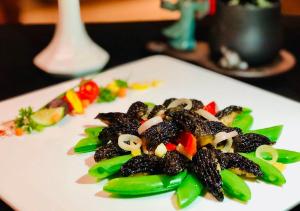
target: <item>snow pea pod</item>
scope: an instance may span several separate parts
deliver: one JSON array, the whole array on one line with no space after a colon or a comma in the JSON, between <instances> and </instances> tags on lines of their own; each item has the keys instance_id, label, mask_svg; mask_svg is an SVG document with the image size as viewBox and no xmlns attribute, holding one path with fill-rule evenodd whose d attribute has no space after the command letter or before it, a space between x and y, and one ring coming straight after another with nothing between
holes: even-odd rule
<instances>
[{"instance_id":1,"label":"snow pea pod","mask_svg":"<svg viewBox=\"0 0 300 211\"><path fill-rule=\"evenodd\" d=\"M125 163L130 159L133 157L130 155L122 155L124 156L120 156L105 160L99 162L94 165L89 169L88 173L89 175L97 178L98 179L103 179L116 173L120 170L121 166Z\"/></svg>"},{"instance_id":2,"label":"snow pea pod","mask_svg":"<svg viewBox=\"0 0 300 211\"><path fill-rule=\"evenodd\" d=\"M74 150L75 153L83 153L95 151L100 145L101 147L102 142L96 137L87 137L82 139L75 145Z\"/></svg>"},{"instance_id":3,"label":"snow pea pod","mask_svg":"<svg viewBox=\"0 0 300 211\"><path fill-rule=\"evenodd\" d=\"M247 113L242 112L242 113L237 115L234 119L231 125L231 127L236 127L240 128L243 132L248 131L251 127L253 123L253 118L251 114Z\"/></svg>"},{"instance_id":4,"label":"snow pea pod","mask_svg":"<svg viewBox=\"0 0 300 211\"><path fill-rule=\"evenodd\" d=\"M160 175L137 176L126 177L116 178L109 181L104 185L103 189L108 192L109 192L123 196L140 196L159 193L170 191L176 189L182 182L186 176L186 170L174 176Z\"/></svg>"},{"instance_id":5,"label":"snow pea pod","mask_svg":"<svg viewBox=\"0 0 300 211\"><path fill-rule=\"evenodd\" d=\"M194 175L190 174L189 173L186 177L176 190L177 202L180 208L182 208L186 207L192 203L201 193L202 192L204 187L201 183Z\"/></svg>"},{"instance_id":6,"label":"snow pea pod","mask_svg":"<svg viewBox=\"0 0 300 211\"><path fill-rule=\"evenodd\" d=\"M223 188L226 194L227 194L231 197L238 199L245 202L250 200L251 198L251 192L248 186L244 181L244 180L229 170L224 169L224 170L221 171L221 175L223 183Z\"/></svg>"},{"instance_id":7,"label":"snow pea pod","mask_svg":"<svg viewBox=\"0 0 300 211\"><path fill-rule=\"evenodd\" d=\"M288 164L298 162L300 161L300 152L293 151L282 149L276 149L276 150L278 153L278 157L277 162L283 163L284 164ZM262 155L263 159L267 160L271 160L272 158L270 154L266 152L264 152L260 155ZM255 156L255 152L252 152L248 154L250 154Z\"/></svg>"},{"instance_id":8,"label":"snow pea pod","mask_svg":"<svg viewBox=\"0 0 300 211\"><path fill-rule=\"evenodd\" d=\"M263 174L264 175L260 178L263 180L272 184L280 186L286 183L286 180L282 173L275 167L262 159L256 157L250 154L244 153L239 153L243 156L259 165L260 168Z\"/></svg>"},{"instance_id":9,"label":"snow pea pod","mask_svg":"<svg viewBox=\"0 0 300 211\"><path fill-rule=\"evenodd\" d=\"M90 127L88 128L87 128L84 130L85 134L89 137L98 137L98 136L103 129L105 127Z\"/></svg>"},{"instance_id":10,"label":"snow pea pod","mask_svg":"<svg viewBox=\"0 0 300 211\"><path fill-rule=\"evenodd\" d=\"M255 133L263 135L269 138L271 142L276 142L280 136L283 128L283 125L278 125L274 126L255 130L247 131L250 133Z\"/></svg>"},{"instance_id":11,"label":"snow pea pod","mask_svg":"<svg viewBox=\"0 0 300 211\"><path fill-rule=\"evenodd\" d=\"M147 108L152 108L156 105L154 103L150 102L145 102L143 103L149 107Z\"/></svg>"},{"instance_id":12,"label":"snow pea pod","mask_svg":"<svg viewBox=\"0 0 300 211\"><path fill-rule=\"evenodd\" d=\"M248 114L252 112L252 109L245 107L242 108L242 113L244 114Z\"/></svg>"}]
</instances>

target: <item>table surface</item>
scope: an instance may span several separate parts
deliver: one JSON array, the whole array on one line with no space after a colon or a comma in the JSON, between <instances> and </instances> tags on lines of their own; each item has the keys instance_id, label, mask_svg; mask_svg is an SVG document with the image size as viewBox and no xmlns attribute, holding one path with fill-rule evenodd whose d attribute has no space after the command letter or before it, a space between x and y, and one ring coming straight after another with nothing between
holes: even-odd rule
<instances>
[{"instance_id":1,"label":"table surface","mask_svg":"<svg viewBox=\"0 0 300 211\"><path fill-rule=\"evenodd\" d=\"M43 49L50 41L54 31L54 25L4 25L0 27L0 90L0 101L31 91L61 82L68 79L64 78L55 78L41 71L33 65L32 61L35 55ZM146 43L151 40L161 40L163 38L160 32L162 28L169 25L171 22L163 21L165 22L151 22L100 24L88 24L87 27L88 32L94 41L100 45L110 53L111 58L105 69L148 56L153 55L145 49ZM285 74L269 78L261 79L242 79L242 81L300 102L300 66L298 62L292 70ZM300 61L300 16L284 16L282 20L284 35L284 48L293 53L298 61ZM197 32L197 39L207 41L210 23L210 19L208 18L198 23ZM10 210L10 208L0 201L0 210ZM293 210L300 210L300 205Z\"/></svg>"}]
</instances>

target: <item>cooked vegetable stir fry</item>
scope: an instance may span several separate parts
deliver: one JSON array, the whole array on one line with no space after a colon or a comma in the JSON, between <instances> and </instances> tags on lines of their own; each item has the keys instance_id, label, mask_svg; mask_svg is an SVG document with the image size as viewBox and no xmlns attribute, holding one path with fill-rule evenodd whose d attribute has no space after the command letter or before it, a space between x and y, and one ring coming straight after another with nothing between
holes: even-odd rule
<instances>
[{"instance_id":1,"label":"cooked vegetable stir fry","mask_svg":"<svg viewBox=\"0 0 300 211\"><path fill-rule=\"evenodd\" d=\"M89 174L99 180L115 175L121 176L111 180L104 186L104 190L120 196L141 196L175 190L179 207L183 208L191 204L195 199L206 191L210 192L218 201L223 201L225 193L229 196L245 202L251 199L251 191L242 178L259 179L275 185L282 186L286 181L277 163L291 163L300 161L300 153L282 149L274 149L272 146L279 137L282 130L282 125L256 130L250 130L253 120L250 109L237 106L230 106L218 111L215 101L205 105L201 101L194 99L183 99L169 98L159 106L152 103L135 102L131 105L126 113L115 112L105 113L99 113L96 117L108 126L86 129L87 138L80 140L73 150L78 153L95 151L94 158L97 163L89 169Z\"/></svg>"}]
</instances>

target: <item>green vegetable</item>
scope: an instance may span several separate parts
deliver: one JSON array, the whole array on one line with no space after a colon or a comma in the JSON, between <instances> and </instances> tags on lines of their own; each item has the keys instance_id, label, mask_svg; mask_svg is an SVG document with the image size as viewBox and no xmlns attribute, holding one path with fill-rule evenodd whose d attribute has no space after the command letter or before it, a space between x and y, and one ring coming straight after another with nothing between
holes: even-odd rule
<instances>
[{"instance_id":1,"label":"green vegetable","mask_svg":"<svg viewBox=\"0 0 300 211\"><path fill-rule=\"evenodd\" d=\"M275 167L262 159L256 157L250 154L243 153L239 153L243 156L259 165L263 174L263 175L261 179L272 184L280 186L286 183L286 181L284 177L280 171Z\"/></svg>"},{"instance_id":2,"label":"green vegetable","mask_svg":"<svg viewBox=\"0 0 300 211\"><path fill-rule=\"evenodd\" d=\"M21 128L28 133L30 133L35 130L38 131L39 131L43 130L44 126L38 124L32 120L32 116L34 113L31 107L26 107L28 108L21 108L17 117L14 122L15 122L17 128Z\"/></svg>"},{"instance_id":3,"label":"green vegetable","mask_svg":"<svg viewBox=\"0 0 300 211\"><path fill-rule=\"evenodd\" d=\"M117 96L110 91L109 89L105 88L100 88L100 95L98 99L97 100L98 103L105 102L111 102L115 100Z\"/></svg>"},{"instance_id":4,"label":"green vegetable","mask_svg":"<svg viewBox=\"0 0 300 211\"><path fill-rule=\"evenodd\" d=\"M31 115L31 120L37 124L38 125L46 126L50 126L55 124L61 120L65 115L65 108L63 107L58 107L54 108L44 108L35 112Z\"/></svg>"},{"instance_id":5,"label":"green vegetable","mask_svg":"<svg viewBox=\"0 0 300 211\"><path fill-rule=\"evenodd\" d=\"M242 113L243 114L250 114L252 111L250 108L244 107L243 106Z\"/></svg>"},{"instance_id":6,"label":"green vegetable","mask_svg":"<svg viewBox=\"0 0 300 211\"><path fill-rule=\"evenodd\" d=\"M118 79L119 80L115 80L116 83L118 87L123 88L127 88L128 87L128 83L126 81Z\"/></svg>"},{"instance_id":7,"label":"green vegetable","mask_svg":"<svg viewBox=\"0 0 300 211\"><path fill-rule=\"evenodd\" d=\"M226 194L227 194L231 197L238 199L242 201L249 201L251 198L251 192L249 188L242 178L241 178L229 170L225 170L227 169L221 171L221 175L223 183L223 188Z\"/></svg>"},{"instance_id":8,"label":"green vegetable","mask_svg":"<svg viewBox=\"0 0 300 211\"><path fill-rule=\"evenodd\" d=\"M252 130L248 132L260 134L265 136L269 138L271 142L276 142L280 136L283 128L283 125L277 125L275 126L261 129L253 130Z\"/></svg>"},{"instance_id":9,"label":"green vegetable","mask_svg":"<svg viewBox=\"0 0 300 211\"><path fill-rule=\"evenodd\" d=\"M90 127L88 128L87 128L84 130L85 134L89 137L98 137L98 136L103 129L105 127Z\"/></svg>"},{"instance_id":10,"label":"green vegetable","mask_svg":"<svg viewBox=\"0 0 300 211\"><path fill-rule=\"evenodd\" d=\"M154 103L150 102L144 102L144 104L145 104L149 107L147 108L152 108L156 105Z\"/></svg>"},{"instance_id":11,"label":"green vegetable","mask_svg":"<svg viewBox=\"0 0 300 211\"><path fill-rule=\"evenodd\" d=\"M114 158L106 160L101 161L96 164L90 168L88 173L92 176L97 178L98 179L103 179L116 173L120 170L121 166L125 163L130 159L133 157L130 155L124 155L122 156L114 157Z\"/></svg>"},{"instance_id":12,"label":"green vegetable","mask_svg":"<svg viewBox=\"0 0 300 211\"><path fill-rule=\"evenodd\" d=\"M201 193L202 192L204 187L203 186L200 182L194 175L190 174L188 174L181 184L179 186L176 191L177 201L180 208L182 208L186 207L192 203Z\"/></svg>"},{"instance_id":13,"label":"green vegetable","mask_svg":"<svg viewBox=\"0 0 300 211\"><path fill-rule=\"evenodd\" d=\"M87 137L82 139L75 145L74 150L75 153L83 153L95 151L100 145L101 147L102 142L96 137Z\"/></svg>"},{"instance_id":14,"label":"green vegetable","mask_svg":"<svg viewBox=\"0 0 300 211\"><path fill-rule=\"evenodd\" d=\"M236 127L240 128L243 132L248 131L251 127L253 123L253 119L252 115L251 115L248 113L241 112L243 113L238 114L234 119L231 125L231 127Z\"/></svg>"},{"instance_id":15,"label":"green vegetable","mask_svg":"<svg viewBox=\"0 0 300 211\"><path fill-rule=\"evenodd\" d=\"M278 157L277 162L278 162L286 164L298 162L300 161L300 152L293 151L282 149L276 149L276 150L278 153ZM263 154L262 152L262 157L266 160L271 160L272 158L272 157L269 153L265 152ZM247 153L253 156L255 156L255 152L250 152L252 153Z\"/></svg>"},{"instance_id":16,"label":"green vegetable","mask_svg":"<svg viewBox=\"0 0 300 211\"><path fill-rule=\"evenodd\" d=\"M104 190L112 193L124 196L139 196L160 193L170 191L176 189L182 182L186 176L186 170L174 176L160 175L137 176L117 178L111 180L104 186Z\"/></svg>"}]
</instances>

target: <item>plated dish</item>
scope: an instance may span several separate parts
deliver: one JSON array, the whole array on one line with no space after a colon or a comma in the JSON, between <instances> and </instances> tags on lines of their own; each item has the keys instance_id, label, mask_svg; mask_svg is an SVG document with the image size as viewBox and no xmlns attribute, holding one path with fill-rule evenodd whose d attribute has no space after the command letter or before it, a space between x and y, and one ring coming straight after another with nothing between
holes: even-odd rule
<instances>
[{"instance_id":1,"label":"plated dish","mask_svg":"<svg viewBox=\"0 0 300 211\"><path fill-rule=\"evenodd\" d=\"M89 175L99 180L109 178L108 182L104 185L103 190L111 193L116 197L139 197L171 191L176 191L177 205L181 208L187 207L198 197L206 191L212 194L217 201L224 201L224 193L230 197L246 202L251 199L251 190L242 179L262 180L273 185L282 186L287 182L282 172L285 164L294 163L300 161L300 152L281 149L276 149L271 146L279 139L283 125L278 125L256 130L250 130L253 120L250 109L232 105L218 111L214 101L204 106L201 100L182 98L168 98L161 104L146 103L139 101L133 103L125 113L119 112L100 113L95 117L101 120L108 127L92 127L85 130L87 137L79 141L74 148L75 153L82 153L95 151L94 159L97 163L89 169Z\"/></svg>"},{"instance_id":2,"label":"plated dish","mask_svg":"<svg viewBox=\"0 0 300 211\"><path fill-rule=\"evenodd\" d=\"M0 198L14 208L20 210L87 210L120 210L120 207L130 207L131 211L140 210L142 206L146 210L175 210L174 191L144 197L124 198L113 198L110 193L102 190L107 181L107 179L97 182L87 174L89 169L94 163L94 152L77 155L71 153L72 149L80 139L84 138L82 132L84 128L94 126L98 127L100 123L99 119L94 119L98 113L119 112L126 113L131 104L137 101L162 104L166 98L170 97L194 99L201 99L205 105L215 99L220 110L232 104L236 104L246 106L252 109L251 115L255 117L252 128L255 129L268 127L274 125L284 125L284 129L274 147L280 149L289 149L295 151L300 151L300 147L297 139L299 132L300 104L290 100L209 71L187 63L163 56L155 56L118 67L93 77L96 83L102 85L119 78L126 79L128 83L137 82L145 82L158 79L164 82L156 88L140 91L130 91L126 96L109 103L91 104L82 115L67 115L61 121L39 133L34 132L29 135L4 137L0 142L0 164L1 168L0 181ZM299 203L299 163L286 165L283 174L287 182L282 186L268 185L261 181L251 182L244 180L251 190L251 198L246 205L231 199L225 195L223 202L218 202L209 194L199 197L189 206L189 210L259 210L263 208L275 210L284 210L292 207ZM14 118L21 107L31 106L35 112L63 92L79 84L80 80L74 80L1 102L0 103L0 122Z\"/></svg>"}]
</instances>

